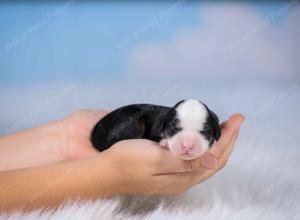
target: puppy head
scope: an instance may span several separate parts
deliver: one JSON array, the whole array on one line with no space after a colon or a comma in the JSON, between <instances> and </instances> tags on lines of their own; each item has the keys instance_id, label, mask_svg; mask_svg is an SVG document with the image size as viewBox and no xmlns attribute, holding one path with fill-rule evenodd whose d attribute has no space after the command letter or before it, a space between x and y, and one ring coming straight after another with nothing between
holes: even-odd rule
<instances>
[{"instance_id":1,"label":"puppy head","mask_svg":"<svg viewBox=\"0 0 300 220\"><path fill-rule=\"evenodd\" d=\"M211 111L210 111L206 105L197 100L190 99L178 102L175 106L168 111L165 116L163 121L162 134L163 138L160 143L162 147L166 147L173 153L181 158L186 160L190 160L198 157L204 153L207 149L211 147L214 142L220 138L221 132L219 126L219 121L217 116Z\"/></svg>"}]
</instances>

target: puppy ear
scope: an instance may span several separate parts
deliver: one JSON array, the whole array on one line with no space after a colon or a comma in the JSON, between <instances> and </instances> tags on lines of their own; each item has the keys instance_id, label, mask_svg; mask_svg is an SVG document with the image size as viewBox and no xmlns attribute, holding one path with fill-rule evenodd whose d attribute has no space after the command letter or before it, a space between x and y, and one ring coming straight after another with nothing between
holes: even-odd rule
<instances>
[{"instance_id":1,"label":"puppy ear","mask_svg":"<svg viewBox=\"0 0 300 220\"><path fill-rule=\"evenodd\" d=\"M157 132L161 132L163 130L164 124L164 119L162 118L158 119L154 122L154 123L152 127L152 130Z\"/></svg>"},{"instance_id":2,"label":"puppy ear","mask_svg":"<svg viewBox=\"0 0 300 220\"><path fill-rule=\"evenodd\" d=\"M217 142L218 141L221 135L221 130L219 126L219 120L216 114L213 112L209 110L209 114L210 114L213 125L213 132L214 138Z\"/></svg>"},{"instance_id":3,"label":"puppy ear","mask_svg":"<svg viewBox=\"0 0 300 220\"><path fill-rule=\"evenodd\" d=\"M185 102L185 100L180 100L182 101L177 102L173 108L174 109L178 107L181 103Z\"/></svg>"}]
</instances>

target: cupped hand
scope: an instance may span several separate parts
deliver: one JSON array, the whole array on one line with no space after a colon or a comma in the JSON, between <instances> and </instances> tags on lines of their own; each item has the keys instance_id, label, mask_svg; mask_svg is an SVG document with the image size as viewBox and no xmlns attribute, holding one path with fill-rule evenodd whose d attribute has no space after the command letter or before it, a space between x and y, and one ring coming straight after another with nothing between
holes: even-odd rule
<instances>
[{"instance_id":1,"label":"cupped hand","mask_svg":"<svg viewBox=\"0 0 300 220\"><path fill-rule=\"evenodd\" d=\"M92 156L99 153L92 145L90 138L91 133L93 128L98 121L109 112L105 110L81 110L71 114L70 116L63 120L61 124L62 126L62 133L64 133L63 138L62 145L62 151L64 155L65 160L68 161L80 159Z\"/></svg>"},{"instance_id":2,"label":"cupped hand","mask_svg":"<svg viewBox=\"0 0 300 220\"><path fill-rule=\"evenodd\" d=\"M207 152L197 159L191 160L183 160L178 158L167 150L160 148L156 142L141 139L120 141L111 147L111 148L103 152L109 162L109 166L115 178L118 185L117 190L117 194L144 195L174 195L185 191L194 185L203 181L213 175L225 166L234 147L238 134L239 130L244 118L241 114L237 114L221 124L222 134L220 139Z\"/></svg>"},{"instance_id":3,"label":"cupped hand","mask_svg":"<svg viewBox=\"0 0 300 220\"><path fill-rule=\"evenodd\" d=\"M112 146L109 150L104 152L109 162L109 165L119 185L117 192L119 194L158 195L172 195L185 191L194 185L203 181L213 175L225 166L234 147L238 134L240 126L244 119L243 115L237 114L221 124L222 135L218 142L215 143L210 150L200 157L196 159L187 161L179 159L167 150L159 148L159 145L155 142L142 139L121 141ZM82 110L71 114L69 117L63 120L62 125L64 134L63 147L63 151L67 160L75 160L95 155L99 152L92 146L90 139L91 132L95 124L109 112L102 110Z\"/></svg>"}]
</instances>

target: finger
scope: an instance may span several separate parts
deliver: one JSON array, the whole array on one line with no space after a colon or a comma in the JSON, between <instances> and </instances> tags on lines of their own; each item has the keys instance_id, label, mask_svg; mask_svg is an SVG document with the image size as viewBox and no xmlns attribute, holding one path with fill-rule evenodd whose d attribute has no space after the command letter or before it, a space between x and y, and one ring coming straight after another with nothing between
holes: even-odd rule
<instances>
[{"instance_id":1,"label":"finger","mask_svg":"<svg viewBox=\"0 0 300 220\"><path fill-rule=\"evenodd\" d=\"M209 169L216 169L218 164L217 158L213 155L208 152L205 153L201 156L200 157L193 160L183 160L177 157L170 152L170 151L161 149L163 151L160 165L160 169L158 175L175 173L181 173L197 171Z\"/></svg>"},{"instance_id":2,"label":"finger","mask_svg":"<svg viewBox=\"0 0 300 220\"><path fill-rule=\"evenodd\" d=\"M86 110L81 110L80 112L82 113L82 117L84 117L86 121L85 125L88 126L89 129L93 128L96 122L97 122L107 114L110 112L107 110L100 110L88 109Z\"/></svg>"},{"instance_id":3,"label":"finger","mask_svg":"<svg viewBox=\"0 0 300 220\"><path fill-rule=\"evenodd\" d=\"M210 177L211 176L215 175L214 174L225 166L228 160L230 155L232 152L236 142L238 135L236 135L232 140L228 147L222 155L220 159L219 157L217 168L218 169L205 170L197 180L196 183L197 184Z\"/></svg>"},{"instance_id":4,"label":"finger","mask_svg":"<svg viewBox=\"0 0 300 220\"><path fill-rule=\"evenodd\" d=\"M221 131L223 129L225 125L228 121L228 120L224 121L220 124Z\"/></svg>"},{"instance_id":5,"label":"finger","mask_svg":"<svg viewBox=\"0 0 300 220\"><path fill-rule=\"evenodd\" d=\"M103 117L110 112L108 111L110 110L102 110L88 109L89 110L85 110L94 116L95 120L98 120Z\"/></svg>"},{"instance_id":6,"label":"finger","mask_svg":"<svg viewBox=\"0 0 300 220\"><path fill-rule=\"evenodd\" d=\"M180 193L185 191L189 189L190 187L194 186L197 180L199 175L201 175L201 171L196 171L192 172L178 173L170 174L166 174L158 176L157 175L158 181L157 187L153 190L156 192L150 192L153 194L159 194L172 195Z\"/></svg>"},{"instance_id":7,"label":"finger","mask_svg":"<svg viewBox=\"0 0 300 220\"><path fill-rule=\"evenodd\" d=\"M231 116L228 121L227 121L220 126L222 126L221 135L220 139L217 141L209 151L211 153L217 157L219 158L226 149L229 144L235 135L238 131L240 126L244 120L245 120L243 115L239 114L234 114L236 115Z\"/></svg>"},{"instance_id":8,"label":"finger","mask_svg":"<svg viewBox=\"0 0 300 220\"><path fill-rule=\"evenodd\" d=\"M220 157L222 153L226 148L239 129L239 128L241 124L244 120L244 116L243 116L240 114L236 114L232 116L227 121L221 124L222 133L221 137L212 148L212 149L209 151L215 155L215 156Z\"/></svg>"},{"instance_id":9,"label":"finger","mask_svg":"<svg viewBox=\"0 0 300 220\"><path fill-rule=\"evenodd\" d=\"M223 153L219 159L218 162L218 169L222 169L227 163L232 152L235 146L238 136L238 134L236 134L227 148Z\"/></svg>"}]
</instances>

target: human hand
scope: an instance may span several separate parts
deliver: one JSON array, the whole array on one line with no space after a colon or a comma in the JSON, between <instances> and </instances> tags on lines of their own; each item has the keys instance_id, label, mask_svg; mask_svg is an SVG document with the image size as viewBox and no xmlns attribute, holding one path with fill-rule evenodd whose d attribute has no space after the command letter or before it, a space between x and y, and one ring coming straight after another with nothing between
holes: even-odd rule
<instances>
[{"instance_id":1,"label":"human hand","mask_svg":"<svg viewBox=\"0 0 300 220\"><path fill-rule=\"evenodd\" d=\"M95 155L95 154L99 153L92 145L90 138L91 132L96 123L103 117L108 113L108 111L102 110L81 110L73 113L68 117L61 122L63 131L62 132L66 134L63 135L63 139L61 147L66 161L70 161L84 158Z\"/></svg>"},{"instance_id":2,"label":"human hand","mask_svg":"<svg viewBox=\"0 0 300 220\"><path fill-rule=\"evenodd\" d=\"M32 167L53 164L87 157L96 154L97 152L93 147L90 141L90 133L97 121L105 115L108 111L86 110L82 110L71 114L69 117L64 119L47 123L34 128L29 129L12 134L0 137L0 170L10 170L28 167Z\"/></svg>"},{"instance_id":3,"label":"human hand","mask_svg":"<svg viewBox=\"0 0 300 220\"><path fill-rule=\"evenodd\" d=\"M245 120L241 114L236 114L227 121L221 124L222 134L221 138L205 154L198 158L193 160L183 160L178 158L167 150L160 148L156 142L141 139L133 140L127 140L119 142L103 153L107 159L112 175L114 175L118 185L117 189L117 194L142 195L171 195L183 192L196 184L205 180L223 168L227 162L235 144L241 123Z\"/></svg>"}]
</instances>

